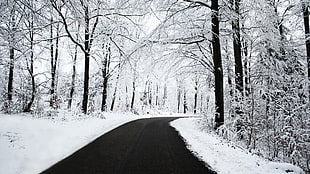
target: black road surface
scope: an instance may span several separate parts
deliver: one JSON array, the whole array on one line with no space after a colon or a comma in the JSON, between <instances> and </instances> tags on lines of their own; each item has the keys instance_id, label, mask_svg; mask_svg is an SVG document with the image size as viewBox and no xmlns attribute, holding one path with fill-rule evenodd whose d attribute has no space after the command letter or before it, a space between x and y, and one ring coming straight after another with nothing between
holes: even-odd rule
<instances>
[{"instance_id":1,"label":"black road surface","mask_svg":"<svg viewBox=\"0 0 310 174\"><path fill-rule=\"evenodd\" d=\"M184 142L179 136L175 129L169 126L169 122L177 118L153 118L151 119L142 119L128 123L100 137L94 141L63 160L57 163L53 166L42 173L43 174L112 174L195 174L213 174L216 173L207 168L205 164L192 155L190 151L186 147Z\"/></svg>"}]
</instances>

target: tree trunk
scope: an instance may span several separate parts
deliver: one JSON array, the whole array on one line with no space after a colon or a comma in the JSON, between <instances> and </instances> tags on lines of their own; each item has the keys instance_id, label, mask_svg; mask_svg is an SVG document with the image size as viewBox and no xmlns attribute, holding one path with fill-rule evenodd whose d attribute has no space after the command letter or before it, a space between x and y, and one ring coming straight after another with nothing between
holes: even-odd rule
<instances>
[{"instance_id":1,"label":"tree trunk","mask_svg":"<svg viewBox=\"0 0 310 174\"><path fill-rule=\"evenodd\" d=\"M85 115L87 112L88 102L89 84L89 67L90 49L90 38L89 23L90 21L89 16L88 7L85 7L85 34L84 38L85 38L84 44L85 54L85 60L84 77L84 87L83 96L82 107L82 111Z\"/></svg>"},{"instance_id":2,"label":"tree trunk","mask_svg":"<svg viewBox=\"0 0 310 174\"><path fill-rule=\"evenodd\" d=\"M147 91L148 95L148 104L151 108L152 104L152 88L151 87L152 83L151 80L148 84L148 93Z\"/></svg>"},{"instance_id":3,"label":"tree trunk","mask_svg":"<svg viewBox=\"0 0 310 174\"><path fill-rule=\"evenodd\" d=\"M56 37L55 52L55 56L54 53L53 34L53 25L51 25L51 45L51 81L51 86L50 93L51 97L50 102L50 107L55 108L53 109L57 108L57 103L56 103L57 98L56 91L56 77L57 67L59 51L59 32L59 24L58 22L56 29ZM53 19L51 17L51 23L53 23Z\"/></svg>"},{"instance_id":4,"label":"tree trunk","mask_svg":"<svg viewBox=\"0 0 310 174\"><path fill-rule=\"evenodd\" d=\"M156 92L155 105L158 106L159 104L159 86L157 82L156 87Z\"/></svg>"},{"instance_id":5,"label":"tree trunk","mask_svg":"<svg viewBox=\"0 0 310 174\"><path fill-rule=\"evenodd\" d=\"M212 40L213 60L214 65L215 85L215 104L216 108L215 119L216 124L215 127L216 129L224 123L224 108L223 87L223 75L221 55L221 51L219 35L219 22L218 15L219 11L218 0L213 0L211 1L212 19Z\"/></svg>"},{"instance_id":6,"label":"tree trunk","mask_svg":"<svg viewBox=\"0 0 310 174\"><path fill-rule=\"evenodd\" d=\"M103 83L103 87L102 100L101 111L106 111L107 109L107 93L109 73L109 65L111 57L111 47L109 43L105 43L107 44L104 44L104 48L105 52L102 71Z\"/></svg>"},{"instance_id":7,"label":"tree trunk","mask_svg":"<svg viewBox=\"0 0 310 174\"><path fill-rule=\"evenodd\" d=\"M164 90L163 99L163 106L166 106L167 98L167 85L165 82L164 86Z\"/></svg>"},{"instance_id":8,"label":"tree trunk","mask_svg":"<svg viewBox=\"0 0 310 174\"><path fill-rule=\"evenodd\" d=\"M104 78L103 81L103 89L102 93L103 92L102 96L102 100L101 111L103 112L107 110L107 92L108 82L108 78L106 76L107 76L106 73Z\"/></svg>"},{"instance_id":9,"label":"tree trunk","mask_svg":"<svg viewBox=\"0 0 310 174\"><path fill-rule=\"evenodd\" d=\"M305 30L306 46L307 63L308 69L308 83L310 83L310 39L309 22L309 8L310 8L307 4L306 0L303 0L302 2L303 12L304 26ZM310 94L310 84L308 84L309 88L309 94ZM309 95L309 99L310 99L310 95Z\"/></svg>"},{"instance_id":10,"label":"tree trunk","mask_svg":"<svg viewBox=\"0 0 310 174\"><path fill-rule=\"evenodd\" d=\"M197 112L197 108L198 98L198 81L199 80L195 81L195 87L194 102L194 114L198 113Z\"/></svg>"},{"instance_id":11,"label":"tree trunk","mask_svg":"<svg viewBox=\"0 0 310 174\"><path fill-rule=\"evenodd\" d=\"M115 87L114 90L113 96L111 104L110 111L113 111L114 109L115 102L116 100L117 88L118 82L117 82Z\"/></svg>"},{"instance_id":12,"label":"tree trunk","mask_svg":"<svg viewBox=\"0 0 310 174\"><path fill-rule=\"evenodd\" d=\"M186 95L186 91L184 88L184 94L183 98L184 96L183 107L183 113L185 114L187 111L187 100Z\"/></svg>"},{"instance_id":13,"label":"tree trunk","mask_svg":"<svg viewBox=\"0 0 310 174\"><path fill-rule=\"evenodd\" d=\"M78 45L75 45L75 50L73 58L72 73L71 80L71 84L69 97L68 104L68 109L71 109L72 105L73 97L75 89L75 85L76 73L76 65L78 53ZM76 38L80 38L78 36L79 28L80 30L80 25L78 25L77 30L78 31L76 35ZM78 39L77 41L79 41Z\"/></svg>"},{"instance_id":14,"label":"tree trunk","mask_svg":"<svg viewBox=\"0 0 310 174\"><path fill-rule=\"evenodd\" d=\"M125 100L126 104L126 110L129 110L129 98L128 91L128 87L126 84L125 88L126 96L126 102Z\"/></svg>"},{"instance_id":15,"label":"tree trunk","mask_svg":"<svg viewBox=\"0 0 310 174\"><path fill-rule=\"evenodd\" d=\"M72 105L73 95L74 95L75 87L76 71L76 67L77 55L77 44L75 47L75 51L73 59L72 72L71 85L69 97L68 104L68 109L71 109Z\"/></svg>"},{"instance_id":16,"label":"tree trunk","mask_svg":"<svg viewBox=\"0 0 310 174\"><path fill-rule=\"evenodd\" d=\"M29 23L31 23L30 28L31 26L30 37L30 49L31 53L30 58L30 66L28 61L27 63L27 69L30 75L31 79L31 83L32 89L31 94L31 98L30 100L24 109L24 112L30 112L31 110L32 105L34 101L36 90L35 82L34 69L34 37L33 24L33 20Z\"/></svg>"},{"instance_id":17,"label":"tree trunk","mask_svg":"<svg viewBox=\"0 0 310 174\"><path fill-rule=\"evenodd\" d=\"M117 74L116 82L113 95L112 101L111 105L110 110L113 111L115 103L117 91L119 80L121 71L121 67L119 62L118 68L119 68L118 76Z\"/></svg>"},{"instance_id":18,"label":"tree trunk","mask_svg":"<svg viewBox=\"0 0 310 174\"><path fill-rule=\"evenodd\" d=\"M135 95L135 81L133 81L133 89L132 96L131 105L131 109L132 111L134 107Z\"/></svg>"},{"instance_id":19,"label":"tree trunk","mask_svg":"<svg viewBox=\"0 0 310 174\"><path fill-rule=\"evenodd\" d=\"M9 64L9 74L8 85L8 89L7 98L8 102L6 108L8 112L9 111L11 107L13 98L13 89L14 73L15 55L15 34L16 30L15 17L15 9L13 9L11 13L11 25L12 29L10 35L10 39L9 56L10 59Z\"/></svg>"},{"instance_id":20,"label":"tree trunk","mask_svg":"<svg viewBox=\"0 0 310 174\"><path fill-rule=\"evenodd\" d=\"M136 83L135 85L136 81L136 68L134 70L134 76L132 86L133 84L132 89L133 87L132 96L131 103L131 107L130 107L132 111L134 108L135 95L136 85L135 87ZM136 63L135 66L136 67Z\"/></svg>"},{"instance_id":21,"label":"tree trunk","mask_svg":"<svg viewBox=\"0 0 310 174\"><path fill-rule=\"evenodd\" d=\"M240 13L239 7L240 3L240 0L232 0L232 5L236 16L232 22L233 38L233 46L235 61L235 78L236 88L241 95L242 97L243 95L243 70L241 52L241 48L240 29L239 19Z\"/></svg>"},{"instance_id":22,"label":"tree trunk","mask_svg":"<svg viewBox=\"0 0 310 174\"><path fill-rule=\"evenodd\" d=\"M13 91L13 87L14 73L14 61L15 63L14 56L14 47L12 46L10 46L10 57L9 72L8 90L8 102L12 103L10 102L12 102Z\"/></svg>"},{"instance_id":23,"label":"tree trunk","mask_svg":"<svg viewBox=\"0 0 310 174\"><path fill-rule=\"evenodd\" d=\"M180 113L181 105L181 89L180 84L178 84L177 89L177 112Z\"/></svg>"}]
</instances>

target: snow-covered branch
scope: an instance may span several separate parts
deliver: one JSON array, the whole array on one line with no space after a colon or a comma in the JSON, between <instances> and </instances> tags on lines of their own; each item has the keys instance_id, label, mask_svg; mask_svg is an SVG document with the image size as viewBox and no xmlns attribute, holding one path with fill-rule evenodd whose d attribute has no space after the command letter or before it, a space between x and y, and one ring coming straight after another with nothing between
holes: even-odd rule
<instances>
[{"instance_id":1,"label":"snow-covered branch","mask_svg":"<svg viewBox=\"0 0 310 174\"><path fill-rule=\"evenodd\" d=\"M194 3L199 4L203 6L207 7L211 9L211 5L209 4L207 4L209 3L203 0L185 0L183 1Z\"/></svg>"}]
</instances>

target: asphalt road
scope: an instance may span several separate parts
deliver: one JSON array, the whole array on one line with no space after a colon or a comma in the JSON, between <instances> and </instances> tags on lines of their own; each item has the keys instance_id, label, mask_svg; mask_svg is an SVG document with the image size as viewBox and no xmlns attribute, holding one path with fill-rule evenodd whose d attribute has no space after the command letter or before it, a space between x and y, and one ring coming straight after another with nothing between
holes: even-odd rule
<instances>
[{"instance_id":1,"label":"asphalt road","mask_svg":"<svg viewBox=\"0 0 310 174\"><path fill-rule=\"evenodd\" d=\"M94 141L53 166L42 173L45 174L99 174L213 174L214 172L207 168L205 164L192 155L190 151L186 147L184 141L179 136L175 129L169 126L169 122L177 118L153 118L149 119L142 119L128 123L100 137Z\"/></svg>"}]
</instances>

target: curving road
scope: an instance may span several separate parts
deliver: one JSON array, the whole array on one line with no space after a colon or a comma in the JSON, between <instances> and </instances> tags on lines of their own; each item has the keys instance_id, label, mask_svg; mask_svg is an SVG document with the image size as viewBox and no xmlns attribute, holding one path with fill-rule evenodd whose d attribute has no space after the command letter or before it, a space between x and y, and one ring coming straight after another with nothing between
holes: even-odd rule
<instances>
[{"instance_id":1,"label":"curving road","mask_svg":"<svg viewBox=\"0 0 310 174\"><path fill-rule=\"evenodd\" d=\"M102 136L65 159L57 163L53 166L42 173L45 174L59 174L63 173L68 174L150 174L214 174L214 172L207 168L205 164L192 155L190 151L186 147L183 141L179 136L175 129L169 126L169 122L177 118L170 118L160 118L142 119L131 122L117 128Z\"/></svg>"}]
</instances>

